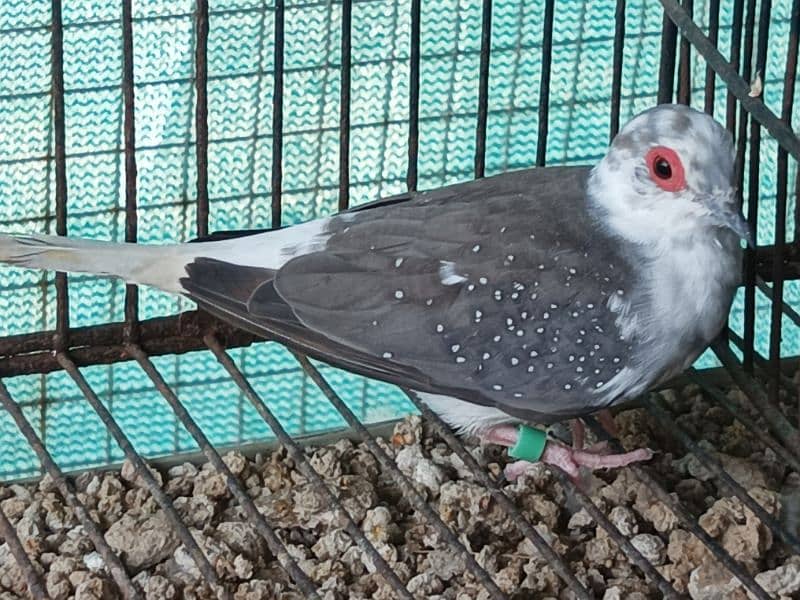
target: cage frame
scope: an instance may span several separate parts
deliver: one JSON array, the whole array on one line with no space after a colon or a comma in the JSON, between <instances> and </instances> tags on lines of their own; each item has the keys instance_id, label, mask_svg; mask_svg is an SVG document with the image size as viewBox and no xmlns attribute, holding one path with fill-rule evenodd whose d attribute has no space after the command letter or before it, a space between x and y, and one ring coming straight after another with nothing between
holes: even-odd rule
<instances>
[{"instance_id":1,"label":"cage frame","mask_svg":"<svg viewBox=\"0 0 800 600\"><path fill-rule=\"evenodd\" d=\"M69 327L68 278L60 272L56 277L56 330L0 338L0 404L11 416L109 567L110 574L125 598L142 598L142 593L77 496L71 478L61 470L1 380L14 375L65 370L103 422L165 514L203 576L221 598L232 597L137 450L81 373L81 367L135 360L195 440L206 459L225 477L227 486L283 568L306 597L318 598L316 587L287 551L272 525L260 514L213 446L150 358L202 349L212 353L311 482L323 491L345 520L345 529L400 598L412 598L404 584L365 536L304 455L301 444L292 438L229 355L229 349L250 345L259 339L198 311L139 321L137 286L126 286L124 322L77 328ZM729 332L712 346L728 377L742 389L751 406L743 406L723 394L715 381L690 369L689 376L713 400L795 470L800 472L800 433L775 406L780 388L789 386L780 354L781 320L784 314L800 326L800 317L783 299L783 282L789 278L800 278L800 244L785 241L789 157L800 162L800 140L791 128L800 23L800 0L793 0L781 115L776 115L751 93L751 59L755 50L755 72L765 64L771 1L763 0L756 16L756 0L735 0L730 61L717 51L720 1L710 1L709 34L704 34L692 19L692 0L660 0L664 13L661 41L658 101L688 103L690 94L689 52L696 51L706 60L705 107L711 113L717 75L727 84L726 126L735 134L740 189L749 128L749 153L758 155L762 127L778 141L775 244L746 250L744 267L745 327L743 338ZM414 486L306 356L293 352L299 365L404 492L407 499L463 561L463 568L482 584L492 599L506 597L495 582ZM415 407L440 435L578 598L592 598L591 591L576 577L565 560L556 554L489 473L485 472L450 429L412 391L404 390ZM197 169L197 235L208 235L208 70L209 0L195 0L195 149ZM125 202L125 242L137 242L137 189L132 0L121 0L121 29L123 44L122 86L124 118ZM56 234L66 236L68 223L64 99L62 0L52 0L52 84L56 213ZM653 396L643 399L649 413L712 473L716 482L752 510L777 539L800 555L800 540L766 513L671 416L667 407ZM276 0L270 8L274 16L273 126L271 211L273 228L281 225L284 46L284 0ZM654 479L645 465L628 467L740 583L757 598L770 597L747 571L703 530L687 508ZM349 207L350 98L352 0L342 0L338 209ZM411 0L410 72L407 188L415 191L418 183L421 0ZM565 474L554 469L554 474L657 590L667 598L680 597L673 587ZM492 0L483 0L474 176L484 176L489 88ZM547 139L555 0L545 0L539 108L540 114L535 164L544 167ZM611 105L610 138L619 130L626 0L616 0ZM8 518L0 508L0 533L24 574L33 599L47 598L47 590ZM756 289L768 295L772 301L769 357L759 356L754 347ZM758 161L749 161L748 219L753 223L758 207ZM762 431L748 414L752 406L761 412L772 431ZM729 343L742 349L741 363L732 352ZM589 418L590 427L602 438L604 432ZM753 375L766 373L767 388ZM800 211L794 212L795 223L800 225ZM795 190L800 197L800 177Z\"/></svg>"}]
</instances>

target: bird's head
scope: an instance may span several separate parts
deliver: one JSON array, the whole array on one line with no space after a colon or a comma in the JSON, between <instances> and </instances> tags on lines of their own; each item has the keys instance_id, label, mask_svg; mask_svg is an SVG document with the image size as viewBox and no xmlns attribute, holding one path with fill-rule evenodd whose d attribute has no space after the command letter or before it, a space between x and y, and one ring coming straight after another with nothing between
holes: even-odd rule
<instances>
[{"instance_id":1,"label":"bird's head","mask_svg":"<svg viewBox=\"0 0 800 600\"><path fill-rule=\"evenodd\" d=\"M589 185L589 192L594 201L606 211L609 224L616 234L641 244L658 244L678 238L707 239L712 235L734 242L738 237L750 241L750 232L735 202L734 171L734 149L730 134L709 115L683 105L660 105L641 113L626 124L615 138L605 156L592 172Z\"/></svg>"}]
</instances>

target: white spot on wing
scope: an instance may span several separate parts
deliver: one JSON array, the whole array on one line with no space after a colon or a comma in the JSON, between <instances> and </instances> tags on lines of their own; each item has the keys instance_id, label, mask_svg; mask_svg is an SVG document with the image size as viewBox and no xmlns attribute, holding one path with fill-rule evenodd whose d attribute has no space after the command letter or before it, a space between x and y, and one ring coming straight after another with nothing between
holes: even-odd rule
<instances>
[{"instance_id":1,"label":"white spot on wing","mask_svg":"<svg viewBox=\"0 0 800 600\"><path fill-rule=\"evenodd\" d=\"M466 278L456 273L455 268L455 263L448 261L440 261L439 274L443 285L454 285L466 281Z\"/></svg>"}]
</instances>

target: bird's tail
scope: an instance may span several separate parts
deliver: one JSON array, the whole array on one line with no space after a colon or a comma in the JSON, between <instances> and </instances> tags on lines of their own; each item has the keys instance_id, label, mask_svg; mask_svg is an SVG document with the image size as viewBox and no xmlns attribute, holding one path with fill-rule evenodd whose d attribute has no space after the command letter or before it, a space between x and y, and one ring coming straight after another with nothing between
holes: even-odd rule
<instances>
[{"instance_id":1,"label":"bird's tail","mask_svg":"<svg viewBox=\"0 0 800 600\"><path fill-rule=\"evenodd\" d=\"M77 239L47 235L28 235L16 236L0 234L0 263L27 268L92 274L119 277L130 283L149 285L171 292L181 292L179 280L185 275L184 266L192 258L193 250L192 245L144 245Z\"/></svg>"}]
</instances>

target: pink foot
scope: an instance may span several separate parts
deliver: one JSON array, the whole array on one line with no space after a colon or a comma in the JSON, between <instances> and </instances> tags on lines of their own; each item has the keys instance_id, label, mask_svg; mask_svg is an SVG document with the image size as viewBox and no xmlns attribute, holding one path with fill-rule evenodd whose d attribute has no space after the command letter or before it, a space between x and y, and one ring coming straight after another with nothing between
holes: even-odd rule
<instances>
[{"instance_id":1,"label":"pink foot","mask_svg":"<svg viewBox=\"0 0 800 600\"><path fill-rule=\"evenodd\" d=\"M585 467L590 470L617 468L648 460L653 457L653 451L647 448L638 449L630 452L618 454L608 454L608 445L604 443L596 444L587 449L571 448L555 441L549 440L541 457L540 462L558 467L567 473L573 480L578 480L580 467ZM514 445L517 440L517 427L512 425L499 425L486 430L482 436L485 441L509 447ZM533 464L527 461L517 461L506 466L504 474L508 480L514 481Z\"/></svg>"}]
</instances>

